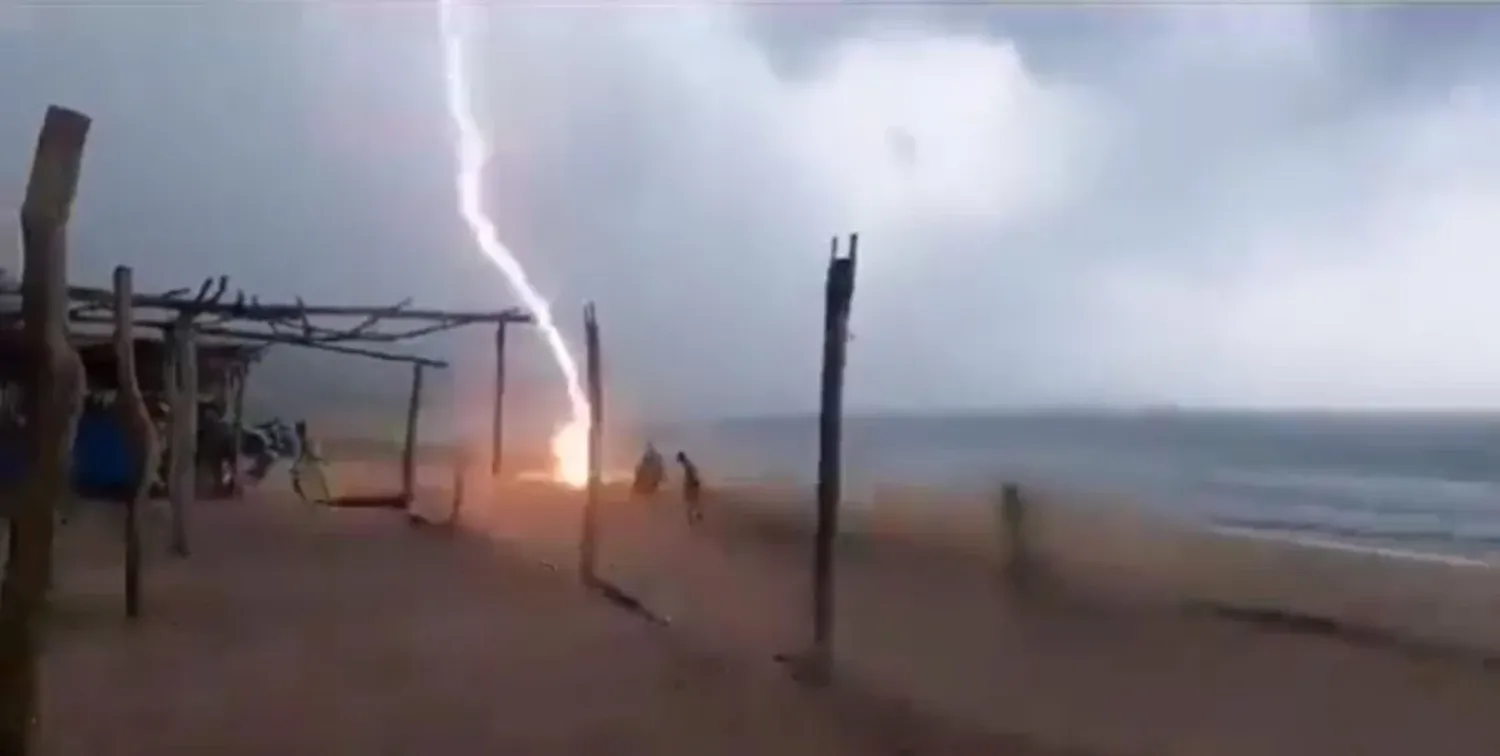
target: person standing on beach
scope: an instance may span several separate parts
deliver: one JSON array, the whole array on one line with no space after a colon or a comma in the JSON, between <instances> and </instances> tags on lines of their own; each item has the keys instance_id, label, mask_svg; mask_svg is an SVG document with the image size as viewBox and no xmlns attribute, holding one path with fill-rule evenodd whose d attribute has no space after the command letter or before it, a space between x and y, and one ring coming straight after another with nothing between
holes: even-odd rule
<instances>
[{"instance_id":1,"label":"person standing on beach","mask_svg":"<svg viewBox=\"0 0 1500 756\"><path fill-rule=\"evenodd\" d=\"M632 489L634 495L640 497L651 497L656 493L665 477L664 460L652 443L648 442L642 457L636 466Z\"/></svg>"},{"instance_id":2,"label":"person standing on beach","mask_svg":"<svg viewBox=\"0 0 1500 756\"><path fill-rule=\"evenodd\" d=\"M676 456L677 461L683 469L683 497L687 512L688 525L694 525L702 521L703 515L701 502L702 488L702 483L698 468L688 457L685 452L679 451Z\"/></svg>"},{"instance_id":3,"label":"person standing on beach","mask_svg":"<svg viewBox=\"0 0 1500 756\"><path fill-rule=\"evenodd\" d=\"M308 499L303 484L305 475L310 471L318 474L324 498L326 498L326 483L322 478L320 465L322 460L318 451L309 436L306 420L298 420L294 427L295 454L290 471L294 492L304 500Z\"/></svg>"},{"instance_id":4,"label":"person standing on beach","mask_svg":"<svg viewBox=\"0 0 1500 756\"><path fill-rule=\"evenodd\" d=\"M198 428L198 446L200 450L200 461L206 468L216 493L222 494L228 492L233 478L234 467L238 462L234 455L234 428L229 424L220 407L210 404L206 404L201 407Z\"/></svg>"}]
</instances>

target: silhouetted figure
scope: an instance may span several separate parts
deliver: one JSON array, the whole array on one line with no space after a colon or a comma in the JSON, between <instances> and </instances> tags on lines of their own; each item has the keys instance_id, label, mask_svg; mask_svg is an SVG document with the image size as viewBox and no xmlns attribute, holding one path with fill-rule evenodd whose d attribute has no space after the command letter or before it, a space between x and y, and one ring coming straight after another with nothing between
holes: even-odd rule
<instances>
[{"instance_id":1,"label":"silhouetted figure","mask_svg":"<svg viewBox=\"0 0 1500 756\"><path fill-rule=\"evenodd\" d=\"M654 495L659 489L665 477L665 467L663 458L654 445L648 442L645 450L636 468L632 488L633 495L644 497L649 497Z\"/></svg>"},{"instance_id":2,"label":"silhouetted figure","mask_svg":"<svg viewBox=\"0 0 1500 756\"><path fill-rule=\"evenodd\" d=\"M294 427L294 434L296 445L295 457L291 467L291 475L294 492L302 499L307 501L308 497L303 487L304 476L310 471L321 473L319 466L322 460L315 445L309 437L307 424L305 420L298 420Z\"/></svg>"},{"instance_id":3,"label":"silhouetted figure","mask_svg":"<svg viewBox=\"0 0 1500 756\"><path fill-rule=\"evenodd\" d=\"M234 451L234 429L220 409L212 405L203 405L200 410L200 418L198 430L198 440L200 463L212 483L215 494L223 494L229 492L232 486L234 465L238 464Z\"/></svg>"},{"instance_id":4,"label":"silhouetted figure","mask_svg":"<svg viewBox=\"0 0 1500 756\"><path fill-rule=\"evenodd\" d=\"M683 451L679 451L676 456L677 461L683 469L683 497L687 511L687 518L690 525L703 521L703 514L701 503L702 483L697 466L693 463Z\"/></svg>"}]
</instances>

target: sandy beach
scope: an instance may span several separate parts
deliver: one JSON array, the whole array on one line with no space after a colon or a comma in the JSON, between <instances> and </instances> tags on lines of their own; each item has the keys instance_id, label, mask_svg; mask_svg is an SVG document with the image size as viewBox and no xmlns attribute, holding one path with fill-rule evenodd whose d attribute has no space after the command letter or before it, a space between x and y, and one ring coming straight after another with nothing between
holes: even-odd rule
<instances>
[{"instance_id":1,"label":"sandy beach","mask_svg":"<svg viewBox=\"0 0 1500 756\"><path fill-rule=\"evenodd\" d=\"M1149 606L1013 594L997 578L996 561L974 551L903 539L895 522L872 528L855 514L840 553L836 684L818 693L794 684L773 656L802 649L808 636L809 508L757 505L751 493L714 496L705 525L690 529L673 494L645 503L608 491L602 509L601 574L671 620L667 628L652 625L579 589L573 573L582 494L545 485L471 483L459 530L410 526L400 512L315 509L264 495L239 503L202 503L194 515L195 555L184 563L157 557L149 572L148 616L133 628L121 618L118 571L100 512L67 529L53 638L46 662L45 754L156 753L179 749L240 753L718 753L1320 756L1327 753L1465 756L1500 752L1500 676L1475 658L1406 650ZM424 465L418 514L441 521L451 501L440 465Z\"/></svg>"},{"instance_id":2,"label":"sandy beach","mask_svg":"<svg viewBox=\"0 0 1500 756\"><path fill-rule=\"evenodd\" d=\"M1491 754L1500 750L1500 725L1491 714L1500 706L1500 676L1481 659L1267 626L1144 603L1092 601L1065 595L1022 598L1001 587L994 559L906 542L887 523L874 527L861 527L880 536L846 538L839 559L837 626L839 671L848 685L910 699L919 710L994 732L1020 734L1033 744L1100 754L1201 754L1285 756L1329 754ZM707 527L690 532L679 504L669 495L652 504L614 501L606 508L602 552L605 573L673 620L679 631L761 658L798 646L808 635L809 506L801 517L731 499L711 502ZM483 528L526 548L566 555L566 528L574 527L568 499L561 496L538 515L517 496L496 505Z\"/></svg>"},{"instance_id":3,"label":"sandy beach","mask_svg":"<svg viewBox=\"0 0 1500 756\"><path fill-rule=\"evenodd\" d=\"M316 510L281 498L253 497L244 502L202 502L193 513L194 554L184 562L156 556L147 573L146 616L133 626L124 619L110 512L87 511L63 530L53 625L44 664L44 715L40 752L48 754L499 754L1047 754L916 713L899 699L842 687L814 694L791 682L770 662L729 653L670 628L655 627L582 592L573 575L518 556L508 545L433 528L412 528L400 512Z\"/></svg>"}]
</instances>

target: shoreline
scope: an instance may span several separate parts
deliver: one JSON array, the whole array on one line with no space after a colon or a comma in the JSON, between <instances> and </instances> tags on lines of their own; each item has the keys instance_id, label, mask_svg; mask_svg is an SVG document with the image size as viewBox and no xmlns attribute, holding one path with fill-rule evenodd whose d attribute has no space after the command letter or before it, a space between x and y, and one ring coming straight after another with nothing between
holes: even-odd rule
<instances>
[{"instance_id":1,"label":"shoreline","mask_svg":"<svg viewBox=\"0 0 1500 756\"><path fill-rule=\"evenodd\" d=\"M838 556L835 658L843 675L870 689L911 698L923 711L1001 733L1019 733L1047 748L1114 754L1223 754L1231 756L1321 756L1326 753L1481 755L1500 749L1500 726L1488 712L1500 704L1500 676L1481 658L1321 632L1317 623L1234 619L1141 594L1076 589L1080 570L1028 598L1006 589L996 559L983 554L922 546L870 531L843 541ZM726 648L766 658L798 647L807 639L811 512L797 518L768 517L750 501L710 500L705 528L689 529L675 496L649 503L610 497L600 526L602 573L679 627ZM516 548L568 559L575 549L578 496L561 492L522 500L501 488L499 505L475 514L470 526ZM1105 563L1093 575L1119 571Z\"/></svg>"},{"instance_id":2,"label":"shoreline","mask_svg":"<svg viewBox=\"0 0 1500 756\"><path fill-rule=\"evenodd\" d=\"M949 496L982 496L1008 481L1074 498L1131 501L1174 520L1402 550L1447 554L1500 561L1500 513L1491 503L1500 499L1500 482L1486 456L1487 442L1475 432L1495 425L1487 418L1441 418L1422 423L1421 413L1354 413L1349 421L1334 422L1322 413L1225 413L1189 411L1157 417L1087 410L1078 412L1031 411L932 416L893 414L848 417L845 493L851 499L878 497L887 489L930 488ZM775 485L813 490L811 456L816 448L815 417L799 415L665 425L652 434L660 446L687 449L707 474L708 482L724 487ZM518 454L506 470L547 468L547 451L541 439L508 446ZM620 438L609 438L604 456L616 463L615 475L628 475L640 447ZM348 439L334 442L366 455L382 443ZM1449 450L1458 461L1435 460L1424 449ZM454 444L429 444L452 451ZM385 449L395 460L400 450Z\"/></svg>"},{"instance_id":3,"label":"shoreline","mask_svg":"<svg viewBox=\"0 0 1500 756\"><path fill-rule=\"evenodd\" d=\"M1398 645L1416 645L1489 659L1500 657L1500 607L1489 598L1500 593L1500 564L1484 559L1194 523L1159 515L1118 500L1102 501L1028 493L1022 488L1027 514L1021 526L1030 570L1050 580L1052 590L1093 601L1175 607L1215 606L1239 613L1280 615L1334 625L1353 635L1389 637ZM895 490L870 503L844 507L840 537L857 552L871 548L914 551L939 560L969 561L999 576L1006 556L1006 537L994 503L971 497L956 498L947 506L930 498L942 495L925 489L914 499ZM721 495L755 503L738 507L741 515L760 520L759 528L786 531L779 536L811 539L811 503L801 516L786 505L797 497L742 490ZM760 502L781 502L764 508Z\"/></svg>"}]
</instances>

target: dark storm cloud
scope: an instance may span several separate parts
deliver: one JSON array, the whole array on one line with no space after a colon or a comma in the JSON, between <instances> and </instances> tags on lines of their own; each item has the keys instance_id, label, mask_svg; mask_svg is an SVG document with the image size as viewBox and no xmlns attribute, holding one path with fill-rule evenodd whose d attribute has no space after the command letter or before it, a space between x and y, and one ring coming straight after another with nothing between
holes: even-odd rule
<instances>
[{"instance_id":1,"label":"dark storm cloud","mask_svg":"<svg viewBox=\"0 0 1500 756\"><path fill-rule=\"evenodd\" d=\"M496 153L486 181L501 228L574 331L581 301L600 301L617 404L647 415L804 409L814 401L820 276L830 234L865 233L851 372L852 401L865 406L924 408L1037 403L1465 404L1500 400L1500 355L1483 334L1499 312L1482 281L1500 271L1486 241L1500 231L1500 152L1491 9L1254 7L1045 9L939 6L601 9L498 6L471 15L470 63ZM2 124L0 201L16 198L36 115L49 100L77 105L99 117L75 245L85 274L100 282L116 259L138 264L148 282L166 287L224 270L261 292L377 302L407 294L455 305L511 300L469 246L454 211L434 14L426 4L225 4L217 6L52 10L0 25L0 69L22 86ZM532 347L523 357L543 375L545 354Z\"/></svg>"}]
</instances>

